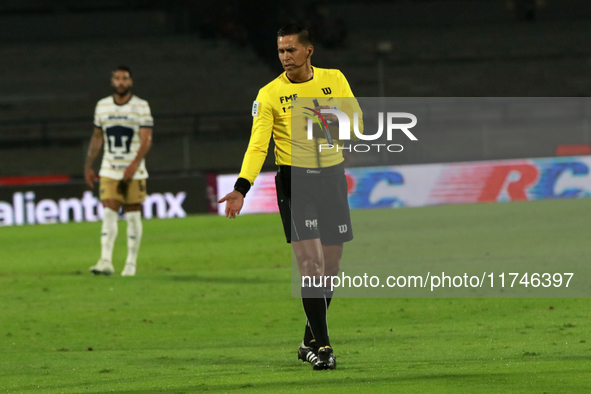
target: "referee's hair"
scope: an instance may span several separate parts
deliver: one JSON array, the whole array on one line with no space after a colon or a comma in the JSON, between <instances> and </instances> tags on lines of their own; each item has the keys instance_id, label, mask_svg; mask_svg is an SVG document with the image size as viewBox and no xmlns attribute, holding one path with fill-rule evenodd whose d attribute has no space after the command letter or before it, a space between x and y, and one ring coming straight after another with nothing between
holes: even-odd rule
<instances>
[{"instance_id":1,"label":"referee's hair","mask_svg":"<svg viewBox=\"0 0 591 394\"><path fill-rule=\"evenodd\" d=\"M280 28L277 33L277 37L282 37L284 36L298 34L298 41L305 46L312 45L312 37L310 32L307 28L303 26L298 24L292 23L293 24L288 24Z\"/></svg>"},{"instance_id":2,"label":"referee's hair","mask_svg":"<svg viewBox=\"0 0 591 394\"><path fill-rule=\"evenodd\" d=\"M114 73L116 71L124 71L128 72L130 77L132 77L132 73L130 68L126 65L120 65L113 69L112 73Z\"/></svg>"}]
</instances>

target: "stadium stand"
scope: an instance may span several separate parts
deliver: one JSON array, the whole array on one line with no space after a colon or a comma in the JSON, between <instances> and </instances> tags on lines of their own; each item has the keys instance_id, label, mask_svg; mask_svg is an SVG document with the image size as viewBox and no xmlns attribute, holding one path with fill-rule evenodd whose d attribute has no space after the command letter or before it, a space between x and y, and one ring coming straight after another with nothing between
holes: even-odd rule
<instances>
[{"instance_id":1,"label":"stadium stand","mask_svg":"<svg viewBox=\"0 0 591 394\"><path fill-rule=\"evenodd\" d=\"M91 128L90 123L95 102L109 93L108 70L122 62L134 69L135 93L149 100L157 122L155 147L149 158L151 170L157 172L201 170L236 171L250 132L250 105L259 88L277 75L258 50L215 33L205 33L208 18L198 20L178 18L183 10L153 7L133 9L135 2L102 0L86 7L69 0L56 9L56 1L44 0L4 1L0 7L0 21L3 26L14 26L13 36L3 35L0 53L0 150L3 160L0 176L64 173L80 176L82 159ZM379 95L378 57L383 61L384 95L392 97L479 97L483 96L546 97L587 97L591 91L591 79L588 74L591 5L584 1L543 2L533 15L521 9L519 1L428 0L389 2L328 2L314 9L320 16L306 15L313 22L344 20L347 30L338 44L318 42L313 63L318 66L343 70L358 97L373 97ZM591 140L588 128L577 126L572 133L553 133L551 128L518 132L493 130L459 134L451 125L449 131L427 136L399 163L417 163L510 158L555 155L556 145L587 144ZM77 26L75 37L69 29L55 29L53 37L39 37L39 31L23 31L34 22ZM117 29L98 29L129 17L132 12L134 21L123 41ZM379 55L376 50L378 42L390 42L392 51ZM458 140L463 145L441 150L442 140ZM565 121L569 114L552 112L554 125ZM149 22L156 27L147 34L142 24ZM256 31L246 23L254 43Z\"/></svg>"}]
</instances>

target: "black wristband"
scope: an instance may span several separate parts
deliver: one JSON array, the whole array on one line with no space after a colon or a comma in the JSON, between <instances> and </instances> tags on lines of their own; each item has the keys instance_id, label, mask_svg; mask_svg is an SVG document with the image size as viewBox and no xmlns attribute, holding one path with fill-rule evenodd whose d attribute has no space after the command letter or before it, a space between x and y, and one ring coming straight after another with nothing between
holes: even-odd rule
<instances>
[{"instance_id":1,"label":"black wristband","mask_svg":"<svg viewBox=\"0 0 591 394\"><path fill-rule=\"evenodd\" d=\"M234 186L234 190L238 191L239 192L245 197L251 186L250 182L247 179L243 178L238 178Z\"/></svg>"}]
</instances>

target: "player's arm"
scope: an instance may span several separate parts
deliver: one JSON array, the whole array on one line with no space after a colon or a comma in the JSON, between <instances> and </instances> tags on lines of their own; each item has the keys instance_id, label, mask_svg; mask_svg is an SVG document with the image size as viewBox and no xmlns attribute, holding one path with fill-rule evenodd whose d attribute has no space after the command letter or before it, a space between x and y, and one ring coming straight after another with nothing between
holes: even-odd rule
<instances>
[{"instance_id":1,"label":"player's arm","mask_svg":"<svg viewBox=\"0 0 591 394\"><path fill-rule=\"evenodd\" d=\"M90 142L85 162L85 166L84 170L85 178L87 184L89 188L94 189L93 182L97 181L98 177L95 173L92 167L95 160L103 145L103 132L101 128L95 126Z\"/></svg>"},{"instance_id":2,"label":"player's arm","mask_svg":"<svg viewBox=\"0 0 591 394\"><path fill-rule=\"evenodd\" d=\"M152 127L140 127L140 135L141 143L136 156L130 164L124 171L123 180L127 182L133 179L133 177L142 161L150 150L152 143Z\"/></svg>"},{"instance_id":3,"label":"player's arm","mask_svg":"<svg viewBox=\"0 0 591 394\"><path fill-rule=\"evenodd\" d=\"M273 111L265 92L260 91L254 104L252 113L253 117L253 123L251 135L247 150L244 157L239 177L234 186L234 190L219 200L218 203L226 202L225 215L229 218L235 218L240 212L244 202L244 198L260 172L266 158L269 144L273 129L274 119Z\"/></svg>"}]
</instances>

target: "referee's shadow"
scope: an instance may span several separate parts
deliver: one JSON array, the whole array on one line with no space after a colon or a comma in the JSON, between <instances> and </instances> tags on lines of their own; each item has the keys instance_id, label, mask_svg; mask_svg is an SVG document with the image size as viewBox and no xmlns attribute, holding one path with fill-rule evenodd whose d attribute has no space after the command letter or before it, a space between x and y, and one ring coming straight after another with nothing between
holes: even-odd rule
<instances>
[{"instance_id":1,"label":"referee's shadow","mask_svg":"<svg viewBox=\"0 0 591 394\"><path fill-rule=\"evenodd\" d=\"M357 390L361 387L371 387L372 392L404 392L404 386L398 388L393 385L410 385L411 389L422 389L426 392L435 392L428 389L432 387L432 382L437 381L441 385L453 386L471 385L468 392L477 392L482 389L495 388L494 383L487 383L492 380L525 379L526 374L522 372L468 373L457 373L453 374L443 373L413 373L382 377L368 376L356 377L346 375L352 370L340 369L332 371L314 371L309 367L304 371L295 372L298 376L294 378L291 371L273 371L278 374L282 373L288 373L285 378L263 382L252 378L248 373L244 372L244 381L240 383L206 383L184 386L174 387L175 392L193 393L206 391L214 393L236 391L251 392L255 391L263 393L272 392L283 392L287 389L291 392L300 388L305 378L307 384L314 384L317 389L324 390L328 389L333 392ZM112 390L117 393L133 394L160 393L161 389L148 390L142 389ZM550 375L558 375L562 371L546 371L542 373ZM225 371L222 375L235 376L237 371ZM94 391L87 394L98 394L103 392ZM579 373L587 373L582 368ZM211 376L220 376L217 372ZM512 385L505 385L510 389Z\"/></svg>"},{"instance_id":2,"label":"referee's shadow","mask_svg":"<svg viewBox=\"0 0 591 394\"><path fill-rule=\"evenodd\" d=\"M192 274L193 275L176 275L170 276L170 280L178 282L190 282L230 284L250 284L255 285L259 284L278 283L282 281L278 279L259 278L257 277L248 278L244 277L233 277L225 276L221 277L211 276L213 277L196 275Z\"/></svg>"}]
</instances>

